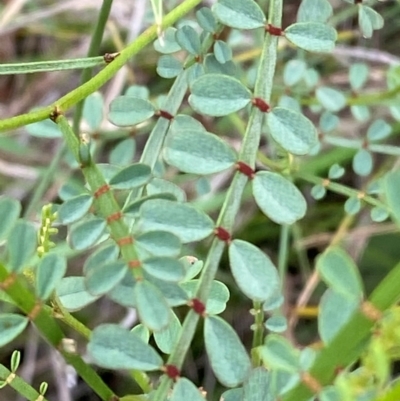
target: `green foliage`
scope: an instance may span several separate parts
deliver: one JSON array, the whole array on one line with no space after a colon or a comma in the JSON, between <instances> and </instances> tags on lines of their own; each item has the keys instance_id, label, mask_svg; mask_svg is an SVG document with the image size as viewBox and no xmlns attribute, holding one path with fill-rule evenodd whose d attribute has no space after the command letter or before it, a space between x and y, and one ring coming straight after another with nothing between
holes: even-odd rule
<instances>
[{"instance_id":1,"label":"green foliage","mask_svg":"<svg viewBox=\"0 0 400 401\"><path fill-rule=\"evenodd\" d=\"M369 237L394 227L380 224L390 216L398 227L400 220L400 173L396 159L399 155L398 136L400 78L399 67L380 68L367 57L359 61L357 52L342 61L343 46L351 47L359 32L366 38L371 38L397 6L348 0L339 5L328 0L303 0L292 9L281 0L219 0L194 12L201 0L153 1L141 23L153 25L126 47L115 34L104 46L123 49L97 60L112 1L103 1L87 59L1 65L0 73L36 72L55 68L85 68L80 85L51 105L20 115L0 121L0 132L23 128L32 138L20 140L18 131L0 139L0 150L11 160L35 152L25 163L41 160L38 154L55 138L65 144L27 193L21 180L14 186L4 179L4 195L0 199L0 346L6 350L22 346L28 321L102 400L198 401L202 400L249 401L281 400L362 401L392 400L399 387L391 364L399 358L398 309L400 268L398 252L375 249ZM11 357L11 371L0 363L0 388L11 387L31 401L39 401L52 388L43 382L37 392L16 374L21 359L18 351ZM128 72L116 97L111 100L102 88L124 65ZM364 248L373 250L375 270L367 272L360 257ZM115 392L136 390L120 398L105 382L99 367L112 371ZM203 359L208 355L204 376L196 361ZM304 324L301 318L318 319L316 324ZM189 369L184 363L188 354L194 357ZM339 32L342 49L334 53ZM42 202L52 200L37 217ZM102 69L90 78L92 65ZM342 34L343 22L354 24ZM52 180L58 187L58 197L54 195ZM88 359L80 358L86 346ZM68 113L75 106L72 123Z\"/></svg>"}]
</instances>

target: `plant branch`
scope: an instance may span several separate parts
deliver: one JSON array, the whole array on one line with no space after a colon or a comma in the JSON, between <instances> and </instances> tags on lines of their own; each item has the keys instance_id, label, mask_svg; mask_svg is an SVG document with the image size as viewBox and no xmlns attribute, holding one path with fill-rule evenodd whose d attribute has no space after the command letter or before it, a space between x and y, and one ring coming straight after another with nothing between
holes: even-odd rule
<instances>
[{"instance_id":1,"label":"plant branch","mask_svg":"<svg viewBox=\"0 0 400 401\"><path fill-rule=\"evenodd\" d=\"M277 53L278 37L266 33L260 64L258 70L254 95L263 99L266 103L270 102L271 93L275 71ZM249 178L238 171L234 177L226 197L217 221L217 226L221 226L230 233L233 229L234 224L241 202L242 194ZM253 106L238 159L254 168L259 144L264 113ZM225 245L220 239L214 237L203 268L196 297L205 303L217 270ZM186 317L176 346L168 359L168 363L180 368L191 343L199 318L198 314L191 310ZM281 27L282 11L282 0L272 0L270 4L268 23L276 27ZM165 374L154 396L154 401L165 401L171 381Z\"/></svg>"},{"instance_id":2,"label":"plant branch","mask_svg":"<svg viewBox=\"0 0 400 401\"><path fill-rule=\"evenodd\" d=\"M73 366L78 374L99 397L104 401L108 401L115 396L111 389L105 384L97 373L90 365L86 364L78 354L71 353L64 349L63 344L65 336L53 317L48 313L39 300L38 301L27 287L22 278L17 276L13 273L9 273L3 264L0 264L0 289L4 290L13 300L20 310L26 314L35 325L45 339L56 349L62 354L67 363Z\"/></svg>"},{"instance_id":3,"label":"plant branch","mask_svg":"<svg viewBox=\"0 0 400 401\"><path fill-rule=\"evenodd\" d=\"M57 106L59 110L64 112L100 88L133 56L157 38L157 25L153 25L145 31L133 42L126 47L119 55L94 77L87 82L56 101L52 104L43 108L24 114L6 119L0 121L0 132L17 128L32 123L47 119ZM200 0L185 0L167 15L163 18L163 28L170 26L180 19L202 1Z\"/></svg>"}]
</instances>

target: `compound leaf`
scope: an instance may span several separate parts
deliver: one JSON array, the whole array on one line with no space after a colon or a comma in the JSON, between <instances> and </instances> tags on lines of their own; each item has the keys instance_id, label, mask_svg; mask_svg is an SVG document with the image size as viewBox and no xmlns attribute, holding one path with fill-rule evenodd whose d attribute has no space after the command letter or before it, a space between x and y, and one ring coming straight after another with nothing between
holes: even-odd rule
<instances>
[{"instance_id":1,"label":"compound leaf","mask_svg":"<svg viewBox=\"0 0 400 401\"><path fill-rule=\"evenodd\" d=\"M65 257L58 254L53 253L49 253L44 255L40 261L36 270L35 276L36 286L36 293L40 299L45 300L48 298L64 276L67 268L67 265Z\"/></svg>"},{"instance_id":2,"label":"compound leaf","mask_svg":"<svg viewBox=\"0 0 400 401\"><path fill-rule=\"evenodd\" d=\"M298 155L303 155L309 153L314 146L318 144L318 137L316 129L310 120L298 112L280 107L276 107L267 115L267 122L271 135L276 142L286 150L291 153Z\"/></svg>"},{"instance_id":3,"label":"compound leaf","mask_svg":"<svg viewBox=\"0 0 400 401\"><path fill-rule=\"evenodd\" d=\"M135 125L146 120L154 115L155 109L153 105L149 101L142 98L130 96L119 96L112 101L110 105L110 110L108 115L110 122L118 126L122 126L122 127Z\"/></svg>"},{"instance_id":4,"label":"compound leaf","mask_svg":"<svg viewBox=\"0 0 400 401\"><path fill-rule=\"evenodd\" d=\"M164 158L167 163L178 168L183 172L203 175L210 174L222 171L232 166L237 159L236 153L222 140L214 134L198 130L174 130L168 137L164 150Z\"/></svg>"},{"instance_id":5,"label":"compound leaf","mask_svg":"<svg viewBox=\"0 0 400 401\"><path fill-rule=\"evenodd\" d=\"M285 35L287 39L300 48L313 52L330 52L334 49L337 36L336 30L330 26L326 24L318 22L300 22L291 25L285 29Z\"/></svg>"},{"instance_id":6,"label":"compound leaf","mask_svg":"<svg viewBox=\"0 0 400 401\"><path fill-rule=\"evenodd\" d=\"M180 377L174 386L171 396L168 401L205 401L205 399L200 392L200 390L191 382L187 379L183 377Z\"/></svg>"},{"instance_id":7,"label":"compound leaf","mask_svg":"<svg viewBox=\"0 0 400 401\"><path fill-rule=\"evenodd\" d=\"M103 263L96 267L91 269L87 274L85 282L88 292L93 295L102 295L108 292L113 289L116 285L120 283L123 279L128 270L128 268L125 262L118 260L120 261L114 261Z\"/></svg>"},{"instance_id":8,"label":"compound leaf","mask_svg":"<svg viewBox=\"0 0 400 401\"><path fill-rule=\"evenodd\" d=\"M229 245L229 258L232 273L238 286L246 296L255 301L264 301L268 299L279 290L280 286L277 270L267 255L266 255L255 246L245 241L236 239Z\"/></svg>"},{"instance_id":9,"label":"compound leaf","mask_svg":"<svg viewBox=\"0 0 400 401\"><path fill-rule=\"evenodd\" d=\"M191 87L191 94L189 98L189 102L195 111L212 116L223 116L237 111L245 107L250 101L252 96L250 91L238 80L232 77L226 76L219 74L205 74L194 81Z\"/></svg>"},{"instance_id":10,"label":"compound leaf","mask_svg":"<svg viewBox=\"0 0 400 401\"><path fill-rule=\"evenodd\" d=\"M306 212L307 205L303 196L296 186L281 175L276 173L263 171L256 174L252 182L253 188L253 194L258 205L263 212L273 221L279 224L292 224L304 216Z\"/></svg>"},{"instance_id":11,"label":"compound leaf","mask_svg":"<svg viewBox=\"0 0 400 401\"><path fill-rule=\"evenodd\" d=\"M160 369L163 364L162 359L152 347L145 342L137 335L131 332L126 329L115 324L104 324L95 328L92 333L88 346L88 351L91 356L98 365L110 369L135 369L145 371L151 371Z\"/></svg>"},{"instance_id":12,"label":"compound leaf","mask_svg":"<svg viewBox=\"0 0 400 401\"><path fill-rule=\"evenodd\" d=\"M105 220L101 218L92 218L92 219L78 223L71 227L69 235L70 242L73 249L79 250L83 250L88 248L94 245L98 241L105 230L107 224Z\"/></svg>"},{"instance_id":13,"label":"compound leaf","mask_svg":"<svg viewBox=\"0 0 400 401\"><path fill-rule=\"evenodd\" d=\"M136 283L133 290L136 307L142 323L145 326L151 330L156 331L161 330L169 324L171 317L171 311L163 295L155 285L148 281L144 280Z\"/></svg>"},{"instance_id":14,"label":"compound leaf","mask_svg":"<svg viewBox=\"0 0 400 401\"><path fill-rule=\"evenodd\" d=\"M205 318L204 329L204 339L208 356L210 361L211 366L216 376L221 383L229 387L235 387L246 380L251 370L251 363L248 355L243 345L238 336L231 326L226 321L216 316L209 316Z\"/></svg>"},{"instance_id":15,"label":"compound leaf","mask_svg":"<svg viewBox=\"0 0 400 401\"><path fill-rule=\"evenodd\" d=\"M84 277L71 276L69 277L64 277L61 281L56 288L56 293L62 305L69 311L76 311L81 309L91 303L97 300L100 296L93 296L87 291L85 286Z\"/></svg>"},{"instance_id":16,"label":"compound leaf","mask_svg":"<svg viewBox=\"0 0 400 401\"><path fill-rule=\"evenodd\" d=\"M212 233L214 227L214 223L209 216L190 205L177 203L172 201L160 199L146 201L140 208L141 226L146 230L158 230L167 231L172 233L179 237L182 243L186 243L200 240L206 237Z\"/></svg>"},{"instance_id":17,"label":"compound leaf","mask_svg":"<svg viewBox=\"0 0 400 401\"><path fill-rule=\"evenodd\" d=\"M239 29L254 29L265 26L265 16L263 12L256 2L252 0L243 0L239 1L235 0L220 0L212 6L212 10L217 18L225 25Z\"/></svg>"},{"instance_id":18,"label":"compound leaf","mask_svg":"<svg viewBox=\"0 0 400 401\"><path fill-rule=\"evenodd\" d=\"M16 223L21 211L21 205L17 200L5 197L0 197L0 222L1 220L0 229L0 239L6 238L9 232L14 225Z\"/></svg>"},{"instance_id":19,"label":"compound leaf","mask_svg":"<svg viewBox=\"0 0 400 401\"><path fill-rule=\"evenodd\" d=\"M112 176L109 182L111 186L116 189L126 190L136 188L144 185L150 180L151 176L151 169L148 165L140 163L136 163L124 168Z\"/></svg>"},{"instance_id":20,"label":"compound leaf","mask_svg":"<svg viewBox=\"0 0 400 401\"><path fill-rule=\"evenodd\" d=\"M77 221L83 217L87 214L93 202L93 196L86 194L82 194L69 199L64 202L59 208L57 212L58 220L63 224L67 225Z\"/></svg>"},{"instance_id":21,"label":"compound leaf","mask_svg":"<svg viewBox=\"0 0 400 401\"><path fill-rule=\"evenodd\" d=\"M26 317L18 314L10 313L2 313L0 316L0 347L4 346L10 342L15 338L24 330L30 320Z\"/></svg>"},{"instance_id":22,"label":"compound leaf","mask_svg":"<svg viewBox=\"0 0 400 401\"><path fill-rule=\"evenodd\" d=\"M23 270L26 264L33 255L36 249L37 241L36 229L31 223L21 220L19 220L10 231L7 242L8 250L8 266L11 271L16 272Z\"/></svg>"},{"instance_id":23,"label":"compound leaf","mask_svg":"<svg viewBox=\"0 0 400 401\"><path fill-rule=\"evenodd\" d=\"M347 295L349 297L361 297L363 293L362 283L360 275L356 265L347 253L339 247L331 247L317 258L317 270L328 286L337 292Z\"/></svg>"}]
</instances>

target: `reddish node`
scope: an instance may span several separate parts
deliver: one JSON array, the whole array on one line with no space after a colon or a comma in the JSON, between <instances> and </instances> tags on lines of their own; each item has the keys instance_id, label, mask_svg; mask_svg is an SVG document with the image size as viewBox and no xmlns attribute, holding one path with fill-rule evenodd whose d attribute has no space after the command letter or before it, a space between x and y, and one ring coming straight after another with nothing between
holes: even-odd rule
<instances>
[{"instance_id":1,"label":"reddish node","mask_svg":"<svg viewBox=\"0 0 400 401\"><path fill-rule=\"evenodd\" d=\"M201 316L204 316L206 308L203 302L197 298L195 298L190 301L190 305L194 311L195 312Z\"/></svg>"},{"instance_id":2,"label":"reddish node","mask_svg":"<svg viewBox=\"0 0 400 401\"><path fill-rule=\"evenodd\" d=\"M334 371L335 376L339 375L343 370L344 372L344 368L341 366L337 366Z\"/></svg>"},{"instance_id":3,"label":"reddish node","mask_svg":"<svg viewBox=\"0 0 400 401\"><path fill-rule=\"evenodd\" d=\"M128 262L129 269L130 268L137 268L141 266L141 264L139 260L132 260Z\"/></svg>"},{"instance_id":4,"label":"reddish node","mask_svg":"<svg viewBox=\"0 0 400 401\"><path fill-rule=\"evenodd\" d=\"M262 112L269 112L270 108L270 107L263 99L259 98L253 98L252 100L252 104L256 107Z\"/></svg>"},{"instance_id":5,"label":"reddish node","mask_svg":"<svg viewBox=\"0 0 400 401\"><path fill-rule=\"evenodd\" d=\"M57 118L63 114L59 106L55 106L55 107L51 113L50 113L49 117L52 121L56 123L57 122Z\"/></svg>"},{"instance_id":6,"label":"reddish node","mask_svg":"<svg viewBox=\"0 0 400 401\"><path fill-rule=\"evenodd\" d=\"M115 58L119 56L121 54L118 52L114 53L105 53L103 57L104 60L106 64L108 64L115 60Z\"/></svg>"},{"instance_id":7,"label":"reddish node","mask_svg":"<svg viewBox=\"0 0 400 401\"><path fill-rule=\"evenodd\" d=\"M27 316L31 321L34 321L40 312L42 307L42 303L41 305L40 301L37 301L34 306L32 310L31 310Z\"/></svg>"},{"instance_id":8,"label":"reddish node","mask_svg":"<svg viewBox=\"0 0 400 401\"><path fill-rule=\"evenodd\" d=\"M163 370L168 377L175 381L179 379L180 375L180 371L179 370L176 366L168 364L166 365L164 365Z\"/></svg>"},{"instance_id":9,"label":"reddish node","mask_svg":"<svg viewBox=\"0 0 400 401\"><path fill-rule=\"evenodd\" d=\"M301 373L301 380L314 394L318 394L322 389L323 387L319 381L309 373L308 372L305 372Z\"/></svg>"},{"instance_id":10,"label":"reddish node","mask_svg":"<svg viewBox=\"0 0 400 401\"><path fill-rule=\"evenodd\" d=\"M99 198L102 195L106 193L111 189L109 185L107 184L105 184L100 187L94 192L94 196L95 198Z\"/></svg>"},{"instance_id":11,"label":"reddish node","mask_svg":"<svg viewBox=\"0 0 400 401\"><path fill-rule=\"evenodd\" d=\"M274 25L268 24L265 29L270 35L277 36L282 36L283 32L281 28L273 26Z\"/></svg>"},{"instance_id":12,"label":"reddish node","mask_svg":"<svg viewBox=\"0 0 400 401\"><path fill-rule=\"evenodd\" d=\"M215 234L220 240L228 243L231 241L231 237L228 231L222 227L216 227L215 230Z\"/></svg>"},{"instance_id":13,"label":"reddish node","mask_svg":"<svg viewBox=\"0 0 400 401\"><path fill-rule=\"evenodd\" d=\"M119 220L123 217L123 213L120 211L117 212L107 217L107 223L111 223L111 222Z\"/></svg>"},{"instance_id":14,"label":"reddish node","mask_svg":"<svg viewBox=\"0 0 400 401\"><path fill-rule=\"evenodd\" d=\"M170 121L171 120L175 117L167 111L163 110L159 110L158 113L159 116L164 118Z\"/></svg>"},{"instance_id":15,"label":"reddish node","mask_svg":"<svg viewBox=\"0 0 400 401\"><path fill-rule=\"evenodd\" d=\"M241 161L238 161L236 165L237 170L249 178L249 179L253 179L255 174L254 170L247 164Z\"/></svg>"},{"instance_id":16,"label":"reddish node","mask_svg":"<svg viewBox=\"0 0 400 401\"><path fill-rule=\"evenodd\" d=\"M133 238L130 236L122 238L116 241L117 245L120 247L134 243L133 242Z\"/></svg>"},{"instance_id":17,"label":"reddish node","mask_svg":"<svg viewBox=\"0 0 400 401\"><path fill-rule=\"evenodd\" d=\"M15 273L11 273L3 282L0 282L0 289L2 290L6 290L14 284L17 278L17 276Z\"/></svg>"}]
</instances>

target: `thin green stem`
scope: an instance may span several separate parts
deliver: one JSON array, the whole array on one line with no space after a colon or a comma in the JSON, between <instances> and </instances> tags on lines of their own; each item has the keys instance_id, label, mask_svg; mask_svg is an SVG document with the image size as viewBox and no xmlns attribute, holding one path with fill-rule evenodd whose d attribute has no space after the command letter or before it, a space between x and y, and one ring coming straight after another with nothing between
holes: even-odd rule
<instances>
[{"instance_id":1,"label":"thin green stem","mask_svg":"<svg viewBox=\"0 0 400 401\"><path fill-rule=\"evenodd\" d=\"M303 280L306 282L310 275L312 270L310 264L305 248L295 244L299 244L302 238L302 231L300 225L296 223L292 225L291 230L293 237L294 246L297 254L297 260L298 260Z\"/></svg>"},{"instance_id":2,"label":"thin green stem","mask_svg":"<svg viewBox=\"0 0 400 401\"><path fill-rule=\"evenodd\" d=\"M39 400L40 394L31 386L27 382L17 375L9 370L5 366L0 364L0 381L5 381L8 385L14 389L22 396L27 399L31 401L35 401ZM46 397L41 396L40 400L44 401L48 401Z\"/></svg>"},{"instance_id":3,"label":"thin green stem","mask_svg":"<svg viewBox=\"0 0 400 401\"><path fill-rule=\"evenodd\" d=\"M63 343L65 336L56 321L46 309L42 307L41 302L35 298L26 285L22 277L15 276L15 273L9 273L4 265L0 264L0 288L10 296L21 311L25 313L35 325L44 338L56 349L62 354L67 363L73 366L79 375L96 393L102 400L108 401L115 396L111 389L105 384L97 373L90 365L86 364L78 354L71 353L64 348Z\"/></svg>"},{"instance_id":4,"label":"thin green stem","mask_svg":"<svg viewBox=\"0 0 400 401\"><path fill-rule=\"evenodd\" d=\"M379 200L369 195L365 194L365 192L357 190L335 182L330 181L332 180L322 178L307 174L297 173L296 177L317 185L321 185L330 190L348 197L353 197L358 198L362 200L366 203L372 206L381 208L389 211L387 205Z\"/></svg>"},{"instance_id":5,"label":"thin green stem","mask_svg":"<svg viewBox=\"0 0 400 401\"><path fill-rule=\"evenodd\" d=\"M266 103L270 102L271 93L275 71L278 37L266 33L260 64L258 70L254 95L263 99ZM240 205L242 196L248 177L238 172L233 179L217 221L217 226L222 226L228 233L232 231ZM264 114L256 108L252 109L239 155L239 159L254 168L261 133ZM205 303L207 299L212 283L215 277L222 254L226 244L216 237L212 242L200 279L196 297ZM175 348L168 359L168 363L180 368L191 343L199 317L191 310L185 318L181 332ZM276 27L281 27L282 11L282 0L274 0L270 3L268 23ZM170 379L164 375L152 401L165 401L170 384Z\"/></svg>"},{"instance_id":6,"label":"thin green stem","mask_svg":"<svg viewBox=\"0 0 400 401\"><path fill-rule=\"evenodd\" d=\"M123 259L129 264L137 262L139 258L128 226L124 221L121 209L102 174L93 160L89 160L82 167L82 171L88 184L95 197L94 205L99 215L107 220L109 229L112 237L120 248ZM78 163L82 164L80 157L80 151L81 143L75 135L68 121L65 116L61 115L57 117L56 121L70 150L75 157ZM137 267L131 270L136 280L143 280L143 273L141 268ZM96 192L100 190L100 194Z\"/></svg>"},{"instance_id":7,"label":"thin green stem","mask_svg":"<svg viewBox=\"0 0 400 401\"><path fill-rule=\"evenodd\" d=\"M254 315L254 321L253 328L254 332L253 336L252 349L254 350L263 344L264 334L264 313L261 302L254 302L252 312ZM261 361L260 356L258 352L252 352L252 363L254 367L260 366Z\"/></svg>"},{"instance_id":8,"label":"thin green stem","mask_svg":"<svg viewBox=\"0 0 400 401\"><path fill-rule=\"evenodd\" d=\"M64 308L57 296L55 296L53 300L55 304L54 308L52 308L53 313L57 314L57 317L75 331L83 336L87 340L89 340L92 331L88 328L71 314L71 313Z\"/></svg>"},{"instance_id":9,"label":"thin green stem","mask_svg":"<svg viewBox=\"0 0 400 401\"><path fill-rule=\"evenodd\" d=\"M93 57L97 55L99 51L105 28L110 12L113 0L103 0L103 1L97 21L93 35L92 35L87 56L89 57ZM73 122L73 129L75 133L78 133L83 111L83 106L84 102L80 101L76 106ZM80 85L86 83L90 78L92 74L92 68L90 67L84 69L81 74Z\"/></svg>"},{"instance_id":10,"label":"thin green stem","mask_svg":"<svg viewBox=\"0 0 400 401\"><path fill-rule=\"evenodd\" d=\"M0 64L0 75L10 75L57 71L65 70L90 68L101 65L105 65L104 56L99 56L97 57L91 57L74 59L64 60L56 60L25 63L20 63Z\"/></svg>"},{"instance_id":11,"label":"thin green stem","mask_svg":"<svg viewBox=\"0 0 400 401\"><path fill-rule=\"evenodd\" d=\"M280 229L279 253L278 258L278 270L281 282L282 287L284 288L285 284L284 285L287 271L288 254L290 231L290 226L286 225L282 225Z\"/></svg>"},{"instance_id":12,"label":"thin green stem","mask_svg":"<svg viewBox=\"0 0 400 401\"><path fill-rule=\"evenodd\" d=\"M152 130L147 141L141 156L140 162L148 165L153 169L159 157L166 136L171 122L163 118L159 118ZM188 87L188 74L187 69L196 62L196 58L192 55L189 55L184 63L184 70L176 78L171 88L165 101L163 110L168 112L171 116L175 116L181 105ZM223 29L221 25L214 34L208 33L202 44L202 54L206 54L212 45L215 39L213 38ZM143 192L143 187L131 192L127 198L126 204L139 197Z\"/></svg>"},{"instance_id":13,"label":"thin green stem","mask_svg":"<svg viewBox=\"0 0 400 401\"><path fill-rule=\"evenodd\" d=\"M90 80L48 106L28 113L6 119L0 121L0 132L9 130L49 118L49 117L56 107L60 110L64 112L97 90L113 77L118 70L123 67L129 59L157 38L157 25L153 25L141 34L135 41L130 44L111 62L102 70ZM167 15L163 18L163 28L169 27L181 18L201 2L201 0L185 0Z\"/></svg>"}]
</instances>

